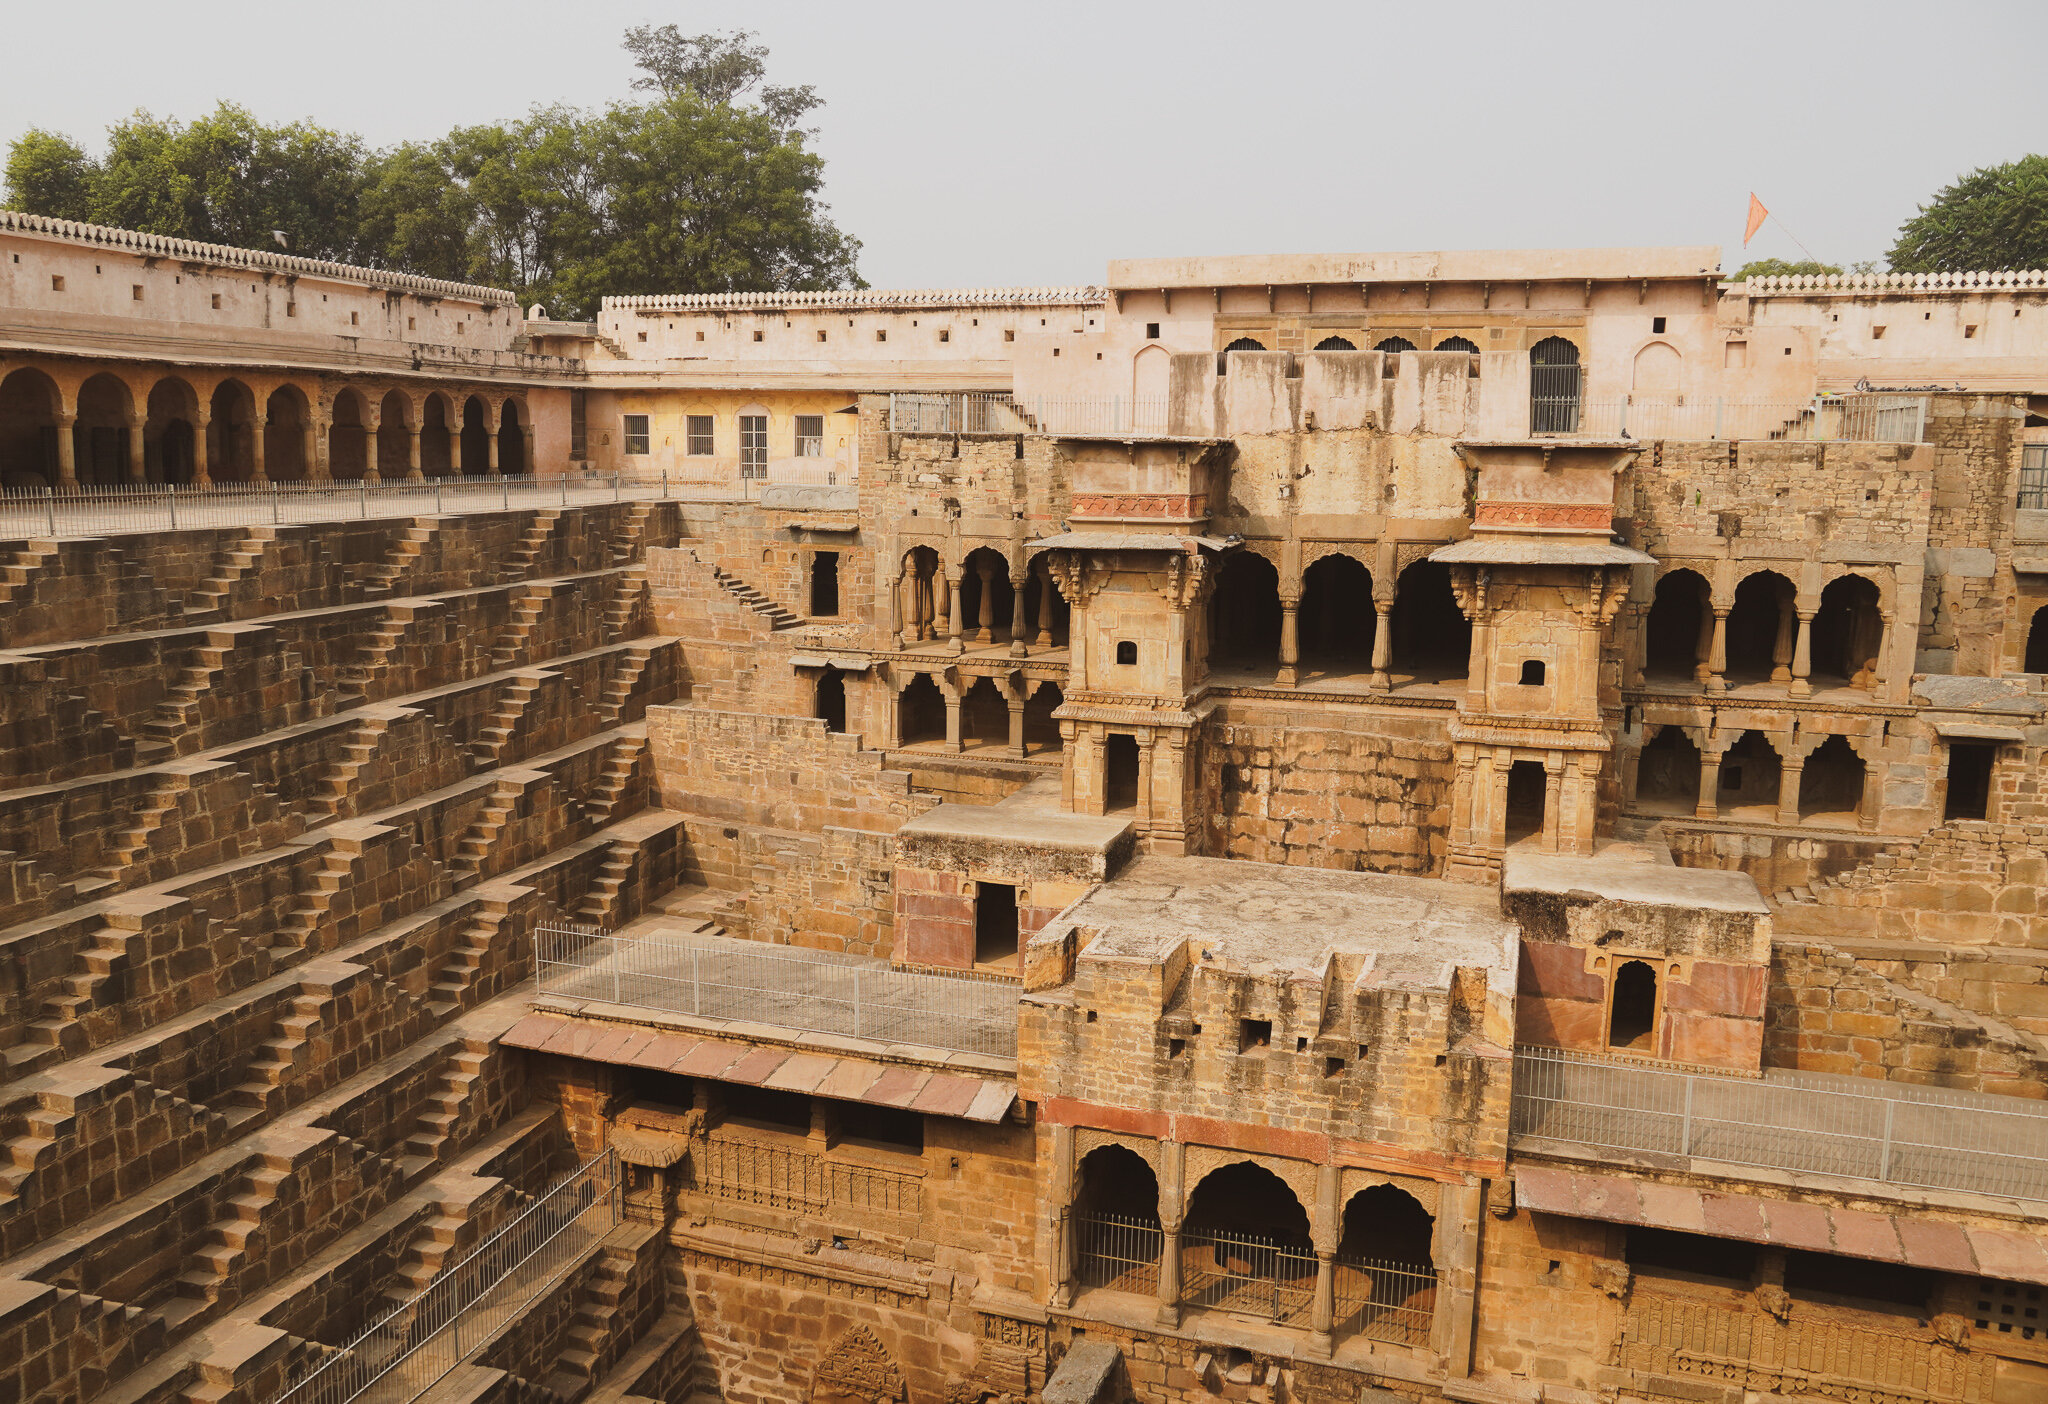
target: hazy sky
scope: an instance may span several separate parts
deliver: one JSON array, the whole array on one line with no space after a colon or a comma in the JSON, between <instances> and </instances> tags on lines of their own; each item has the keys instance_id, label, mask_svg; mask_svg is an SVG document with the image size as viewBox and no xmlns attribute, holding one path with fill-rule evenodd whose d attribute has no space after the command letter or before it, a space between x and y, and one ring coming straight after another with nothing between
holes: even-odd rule
<instances>
[{"instance_id":1,"label":"hazy sky","mask_svg":"<svg viewBox=\"0 0 2048 1404\"><path fill-rule=\"evenodd\" d=\"M1964 170L2048 149L2048 3L1617 3L1119 3L847 3L393 0L32 3L6 0L5 35L16 61L0 91L0 140L40 124L97 146L106 124L136 107L188 119L227 97L274 121L306 116L384 144L559 101L594 106L627 95L632 69L617 40L629 23L676 23L687 32L749 26L772 48L771 81L814 84L828 104L817 116L835 218L864 242L861 270L875 286L1085 282L1100 278L1108 258L1185 254L1717 243L1734 269L1751 188L1816 256L1835 262L1880 257L1914 206ZM1787 234L1767 224L1750 256L1802 256Z\"/></svg>"}]
</instances>

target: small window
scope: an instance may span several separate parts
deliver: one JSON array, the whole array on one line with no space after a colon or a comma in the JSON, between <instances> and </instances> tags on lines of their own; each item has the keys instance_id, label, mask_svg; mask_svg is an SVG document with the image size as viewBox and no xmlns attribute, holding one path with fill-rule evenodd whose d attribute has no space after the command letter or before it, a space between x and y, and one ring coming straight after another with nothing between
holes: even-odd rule
<instances>
[{"instance_id":1,"label":"small window","mask_svg":"<svg viewBox=\"0 0 2048 1404\"><path fill-rule=\"evenodd\" d=\"M938 334L938 340L941 344L950 342L950 329L941 329Z\"/></svg>"},{"instance_id":2,"label":"small window","mask_svg":"<svg viewBox=\"0 0 2048 1404\"><path fill-rule=\"evenodd\" d=\"M623 417L624 452L629 455L647 455L650 451L649 416L644 414L628 414Z\"/></svg>"},{"instance_id":3,"label":"small window","mask_svg":"<svg viewBox=\"0 0 2048 1404\"><path fill-rule=\"evenodd\" d=\"M1545 681L1546 666L1543 660L1524 660L1521 666L1519 681L1521 686L1542 686Z\"/></svg>"},{"instance_id":4,"label":"small window","mask_svg":"<svg viewBox=\"0 0 2048 1404\"><path fill-rule=\"evenodd\" d=\"M1883 325L1873 325L1871 333L1873 340L1882 339L1887 328Z\"/></svg>"},{"instance_id":5,"label":"small window","mask_svg":"<svg viewBox=\"0 0 2048 1404\"><path fill-rule=\"evenodd\" d=\"M220 294L216 293L211 295L210 304L212 310L220 310L222 306L222 299Z\"/></svg>"},{"instance_id":6,"label":"small window","mask_svg":"<svg viewBox=\"0 0 2048 1404\"><path fill-rule=\"evenodd\" d=\"M1137 646L1135 642L1126 640L1117 642L1116 651L1116 662L1120 665L1130 666L1137 664Z\"/></svg>"},{"instance_id":7,"label":"small window","mask_svg":"<svg viewBox=\"0 0 2048 1404\"><path fill-rule=\"evenodd\" d=\"M827 341L827 333L824 329L819 329L816 334L816 338L819 343L823 343Z\"/></svg>"},{"instance_id":8,"label":"small window","mask_svg":"<svg viewBox=\"0 0 2048 1404\"><path fill-rule=\"evenodd\" d=\"M876 340L878 343L887 341L887 334L886 329L878 329L876 333Z\"/></svg>"},{"instance_id":9,"label":"small window","mask_svg":"<svg viewBox=\"0 0 2048 1404\"><path fill-rule=\"evenodd\" d=\"M359 314L354 311L350 311L350 325L359 325Z\"/></svg>"},{"instance_id":10,"label":"small window","mask_svg":"<svg viewBox=\"0 0 2048 1404\"><path fill-rule=\"evenodd\" d=\"M977 965L1014 964L1018 954L1020 930L1017 891L1014 885L977 881L975 911L975 961Z\"/></svg>"},{"instance_id":11,"label":"small window","mask_svg":"<svg viewBox=\"0 0 2048 1404\"><path fill-rule=\"evenodd\" d=\"M409 316L407 319L407 330L411 331L416 329L416 318Z\"/></svg>"},{"instance_id":12,"label":"small window","mask_svg":"<svg viewBox=\"0 0 2048 1404\"><path fill-rule=\"evenodd\" d=\"M1951 741L1948 746L1948 775L1944 819L1987 819L1997 749L1995 743L1976 741Z\"/></svg>"},{"instance_id":13,"label":"small window","mask_svg":"<svg viewBox=\"0 0 2048 1404\"><path fill-rule=\"evenodd\" d=\"M1652 318L1652 332L1659 335L1664 334L1667 328L1667 319L1663 316L1657 316Z\"/></svg>"},{"instance_id":14,"label":"small window","mask_svg":"<svg viewBox=\"0 0 2048 1404\"><path fill-rule=\"evenodd\" d=\"M1343 1074L1347 1065L1347 1060L1341 1057L1332 1056L1325 1058L1323 1074L1325 1078L1337 1078Z\"/></svg>"},{"instance_id":15,"label":"small window","mask_svg":"<svg viewBox=\"0 0 2048 1404\"><path fill-rule=\"evenodd\" d=\"M140 301L144 300L144 285L132 285L132 300L136 301Z\"/></svg>"},{"instance_id":16,"label":"small window","mask_svg":"<svg viewBox=\"0 0 2048 1404\"><path fill-rule=\"evenodd\" d=\"M1651 1052L1657 1000L1656 971L1641 959L1623 962L1615 974L1610 1015L1609 1047Z\"/></svg>"},{"instance_id":17,"label":"small window","mask_svg":"<svg viewBox=\"0 0 2048 1404\"><path fill-rule=\"evenodd\" d=\"M831 617L839 614L839 558L837 552L817 551L811 556L810 612L813 616Z\"/></svg>"},{"instance_id":18,"label":"small window","mask_svg":"<svg viewBox=\"0 0 2048 1404\"><path fill-rule=\"evenodd\" d=\"M741 415L740 419L741 475L743 479L766 479L768 458L767 437L768 421L766 415Z\"/></svg>"},{"instance_id":19,"label":"small window","mask_svg":"<svg viewBox=\"0 0 2048 1404\"><path fill-rule=\"evenodd\" d=\"M1272 1025L1270 1020L1254 1019L1245 1019L1240 1021L1240 1052L1248 1053L1265 1051L1271 1046Z\"/></svg>"},{"instance_id":20,"label":"small window","mask_svg":"<svg viewBox=\"0 0 2048 1404\"><path fill-rule=\"evenodd\" d=\"M645 331L641 331L637 333L637 342L644 343L648 341L648 335Z\"/></svg>"},{"instance_id":21,"label":"small window","mask_svg":"<svg viewBox=\"0 0 2048 1404\"><path fill-rule=\"evenodd\" d=\"M1788 1292L1797 1297L1847 1298L1862 1304L1924 1312L1934 1294L1937 1279L1926 1270L1883 1261L1852 1258L1804 1250L1788 1251L1783 1282Z\"/></svg>"},{"instance_id":22,"label":"small window","mask_svg":"<svg viewBox=\"0 0 2048 1404\"><path fill-rule=\"evenodd\" d=\"M65 289L65 280L63 276L59 275L53 275L51 281L52 290L58 292L63 292Z\"/></svg>"},{"instance_id":23,"label":"small window","mask_svg":"<svg viewBox=\"0 0 2048 1404\"><path fill-rule=\"evenodd\" d=\"M705 333L700 329L695 332L695 341L702 343L705 339ZM640 338L643 342L646 339L643 333Z\"/></svg>"},{"instance_id":24,"label":"small window","mask_svg":"<svg viewBox=\"0 0 2048 1404\"><path fill-rule=\"evenodd\" d=\"M1623 1255L1631 1268L1656 1272L1673 1272L1747 1285L1755 1278L1757 1251L1753 1244L1652 1227L1628 1227Z\"/></svg>"},{"instance_id":25,"label":"small window","mask_svg":"<svg viewBox=\"0 0 2048 1404\"><path fill-rule=\"evenodd\" d=\"M1015 333L1013 329L1004 329L1003 339L1006 343L1015 341Z\"/></svg>"},{"instance_id":26,"label":"small window","mask_svg":"<svg viewBox=\"0 0 2048 1404\"><path fill-rule=\"evenodd\" d=\"M711 415L686 415L685 453L692 456L708 456L714 454L714 421Z\"/></svg>"},{"instance_id":27,"label":"small window","mask_svg":"<svg viewBox=\"0 0 2048 1404\"><path fill-rule=\"evenodd\" d=\"M796 415L795 420L795 451L797 457L821 457L823 449L823 415Z\"/></svg>"},{"instance_id":28,"label":"small window","mask_svg":"<svg viewBox=\"0 0 2048 1404\"><path fill-rule=\"evenodd\" d=\"M288 302L285 310L287 317L296 318L296 305L295 301Z\"/></svg>"},{"instance_id":29,"label":"small window","mask_svg":"<svg viewBox=\"0 0 2048 1404\"><path fill-rule=\"evenodd\" d=\"M1146 323L1146 330L1145 334L1147 339L1156 340L1160 338L1160 330L1161 324L1156 322Z\"/></svg>"},{"instance_id":30,"label":"small window","mask_svg":"<svg viewBox=\"0 0 2048 1404\"><path fill-rule=\"evenodd\" d=\"M752 340L757 343L763 342L765 338L765 333L761 330L757 329L752 332Z\"/></svg>"},{"instance_id":31,"label":"small window","mask_svg":"<svg viewBox=\"0 0 2048 1404\"><path fill-rule=\"evenodd\" d=\"M1977 328L1976 324L1966 324L1964 330L1964 335L1965 339L1973 339L1977 332Z\"/></svg>"},{"instance_id":32,"label":"small window","mask_svg":"<svg viewBox=\"0 0 2048 1404\"><path fill-rule=\"evenodd\" d=\"M723 1120L759 1129L808 1134L811 1123L811 1099L805 1095L753 1086L726 1084L719 1088L723 1103Z\"/></svg>"},{"instance_id":33,"label":"small window","mask_svg":"<svg viewBox=\"0 0 2048 1404\"><path fill-rule=\"evenodd\" d=\"M836 1102L839 1142L878 1150L917 1155L924 1151L924 1117L915 1111L855 1102Z\"/></svg>"}]
</instances>

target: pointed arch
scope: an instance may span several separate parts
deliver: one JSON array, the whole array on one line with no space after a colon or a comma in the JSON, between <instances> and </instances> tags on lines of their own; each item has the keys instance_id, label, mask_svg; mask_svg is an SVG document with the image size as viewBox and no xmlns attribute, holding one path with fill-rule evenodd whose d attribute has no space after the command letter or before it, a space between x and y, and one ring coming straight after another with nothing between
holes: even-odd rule
<instances>
[{"instance_id":1,"label":"pointed arch","mask_svg":"<svg viewBox=\"0 0 2048 1404\"><path fill-rule=\"evenodd\" d=\"M58 419L65 401L54 379L39 369L23 365L0 377L0 485L17 488L55 487L59 481Z\"/></svg>"}]
</instances>

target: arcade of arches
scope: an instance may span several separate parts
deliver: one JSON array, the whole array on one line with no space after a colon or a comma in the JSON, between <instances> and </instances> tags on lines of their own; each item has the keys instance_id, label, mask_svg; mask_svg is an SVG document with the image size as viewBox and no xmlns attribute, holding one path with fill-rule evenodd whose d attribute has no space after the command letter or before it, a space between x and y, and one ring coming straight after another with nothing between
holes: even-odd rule
<instances>
[{"instance_id":1,"label":"arcade of arches","mask_svg":"<svg viewBox=\"0 0 2048 1404\"><path fill-rule=\"evenodd\" d=\"M522 396L502 389L426 390L263 376L212 375L195 371L87 370L64 363L0 365L0 486L19 488L161 484L203 486L211 483L382 480L528 473L534 458L532 421Z\"/></svg>"}]
</instances>

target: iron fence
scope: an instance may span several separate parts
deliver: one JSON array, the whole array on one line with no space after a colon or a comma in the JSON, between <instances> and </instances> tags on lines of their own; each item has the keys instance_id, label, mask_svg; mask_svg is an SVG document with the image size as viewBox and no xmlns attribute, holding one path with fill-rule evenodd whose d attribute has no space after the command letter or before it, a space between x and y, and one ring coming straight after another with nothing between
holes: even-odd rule
<instances>
[{"instance_id":1,"label":"iron fence","mask_svg":"<svg viewBox=\"0 0 2048 1404\"><path fill-rule=\"evenodd\" d=\"M527 1308L547 1288L586 1258L620 1219L620 1182L616 1154L608 1150L581 1166L421 1290L322 1361L278 1396L276 1404L346 1404L374 1390L378 1404L411 1404Z\"/></svg>"},{"instance_id":2,"label":"iron fence","mask_svg":"<svg viewBox=\"0 0 2048 1404\"><path fill-rule=\"evenodd\" d=\"M1522 1047L1516 1051L1510 1135L1566 1142L1604 1151L1656 1154L1917 1187L2048 1202L2048 1110L2002 1097L1829 1075L1771 1073L1760 1079L1670 1069L1554 1049Z\"/></svg>"},{"instance_id":3,"label":"iron fence","mask_svg":"<svg viewBox=\"0 0 2048 1404\"><path fill-rule=\"evenodd\" d=\"M1030 433L1051 435L1164 437L1171 433L1169 401L1164 398L1084 397L1016 397L1008 393L961 392L953 393L894 393L890 396L889 425L890 432L937 434L1007 434Z\"/></svg>"},{"instance_id":4,"label":"iron fence","mask_svg":"<svg viewBox=\"0 0 2048 1404\"><path fill-rule=\"evenodd\" d=\"M1310 1326L1317 1275L1317 1259L1311 1248L1258 1235L1211 1231L1183 1231L1181 1245L1183 1304L1258 1317L1278 1324L1301 1327Z\"/></svg>"},{"instance_id":5,"label":"iron fence","mask_svg":"<svg viewBox=\"0 0 2048 1404\"><path fill-rule=\"evenodd\" d=\"M1163 1237L1160 1221L1110 1213L1075 1214L1068 1219L1073 1237L1073 1262L1076 1284L1083 1288L1106 1288L1151 1296L1157 1294Z\"/></svg>"},{"instance_id":6,"label":"iron fence","mask_svg":"<svg viewBox=\"0 0 2048 1404\"><path fill-rule=\"evenodd\" d=\"M827 1160L812 1153L760 1143L712 1137L690 1159L690 1185L694 1189L729 1201L801 1212L819 1213L834 1207L917 1217L922 1213L922 1185L917 1176L882 1169Z\"/></svg>"},{"instance_id":7,"label":"iron fence","mask_svg":"<svg viewBox=\"0 0 2048 1404\"><path fill-rule=\"evenodd\" d=\"M1532 433L1608 438L1771 441L1920 442L1924 436L1928 397L1862 394L1794 400L1753 400L1691 397L1678 398L1632 395L1616 399L1581 401L1573 416L1539 409L1532 399ZM1543 422L1569 426L1549 429L1533 427Z\"/></svg>"},{"instance_id":8,"label":"iron fence","mask_svg":"<svg viewBox=\"0 0 2048 1404\"><path fill-rule=\"evenodd\" d=\"M785 1028L1012 1058L1017 1049L1016 988L1010 983L897 970L874 960L732 938L669 936L627 939L579 926L547 924L536 932L537 983L542 992L567 998L602 1001L706 1018L737 1019Z\"/></svg>"},{"instance_id":9,"label":"iron fence","mask_svg":"<svg viewBox=\"0 0 2048 1404\"><path fill-rule=\"evenodd\" d=\"M2017 506L2022 509L2048 510L2048 443L2023 446Z\"/></svg>"},{"instance_id":10,"label":"iron fence","mask_svg":"<svg viewBox=\"0 0 2048 1404\"><path fill-rule=\"evenodd\" d=\"M1438 1285L1437 1273L1428 1267L1339 1254L1335 1261L1333 1333L1339 1337L1354 1336L1419 1346L1428 1344L1433 1323Z\"/></svg>"}]
</instances>

